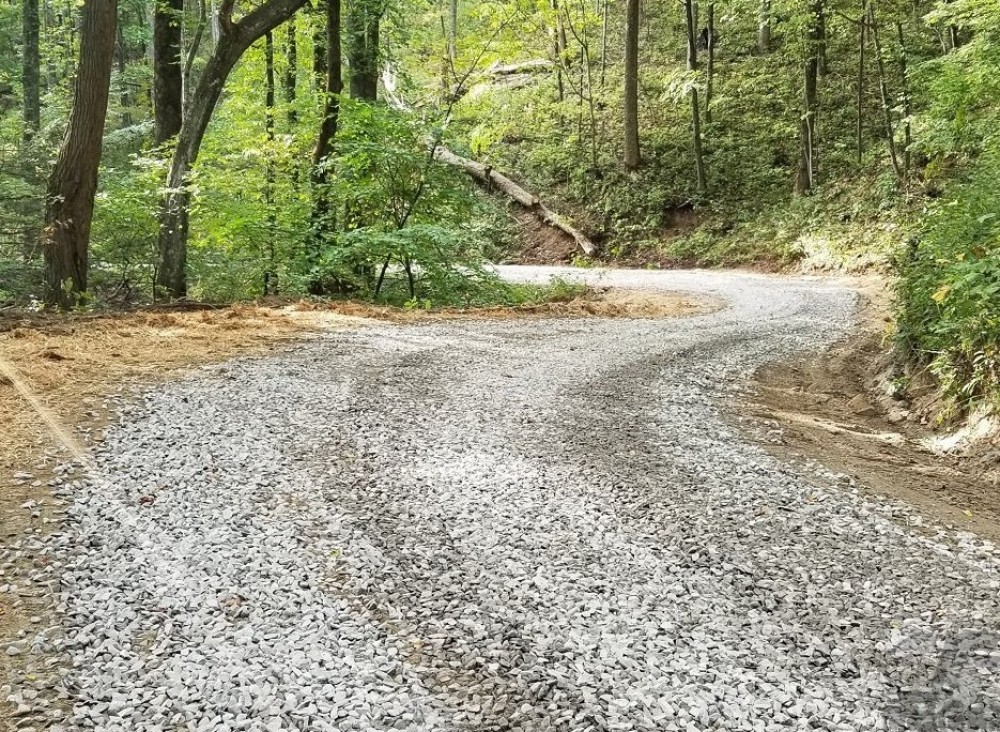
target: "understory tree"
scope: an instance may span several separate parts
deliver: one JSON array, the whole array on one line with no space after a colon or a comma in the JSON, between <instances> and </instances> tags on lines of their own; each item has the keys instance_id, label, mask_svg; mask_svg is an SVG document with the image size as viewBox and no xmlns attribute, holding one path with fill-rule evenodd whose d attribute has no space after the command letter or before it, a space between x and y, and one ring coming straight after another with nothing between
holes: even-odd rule
<instances>
[{"instance_id":1,"label":"understory tree","mask_svg":"<svg viewBox=\"0 0 1000 732\"><path fill-rule=\"evenodd\" d=\"M64 307L75 305L87 290L90 233L97 187L116 38L117 0L85 0L81 12L80 35L80 56L74 89L72 109L64 138L48 184L42 246L45 260L45 298L47 302Z\"/></svg>"},{"instance_id":2,"label":"understory tree","mask_svg":"<svg viewBox=\"0 0 1000 732\"><path fill-rule=\"evenodd\" d=\"M198 85L184 114L176 146L174 150L161 207L157 284L172 297L178 298L187 296L187 256L191 192L189 186L189 173L197 158L207 129L227 79L234 66L253 43L291 18L309 0L269 0L237 20L233 19L235 0L222 0L217 16L218 38L201 74Z\"/></svg>"}]
</instances>

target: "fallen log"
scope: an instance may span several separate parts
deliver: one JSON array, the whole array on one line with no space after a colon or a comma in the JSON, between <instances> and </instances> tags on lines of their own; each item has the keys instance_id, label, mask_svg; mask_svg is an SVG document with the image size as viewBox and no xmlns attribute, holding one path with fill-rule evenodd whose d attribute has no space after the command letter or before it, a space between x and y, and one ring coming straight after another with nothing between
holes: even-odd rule
<instances>
[{"instance_id":1,"label":"fallen log","mask_svg":"<svg viewBox=\"0 0 1000 732\"><path fill-rule=\"evenodd\" d=\"M536 215L544 223L563 232L572 238L583 253L592 257L597 251L596 245L583 233L569 224L561 217L542 203L539 198L506 176L486 165L457 155L446 148L439 146L436 151L435 157L442 162L461 169L485 185L488 190L497 190Z\"/></svg>"},{"instance_id":2,"label":"fallen log","mask_svg":"<svg viewBox=\"0 0 1000 732\"><path fill-rule=\"evenodd\" d=\"M553 69L555 65L551 60L545 59L533 59L535 60L524 61L508 64L503 64L497 62L485 70L484 76L496 77L545 72Z\"/></svg>"},{"instance_id":3,"label":"fallen log","mask_svg":"<svg viewBox=\"0 0 1000 732\"><path fill-rule=\"evenodd\" d=\"M598 247L583 233L566 222L563 218L543 204L537 197L506 176L487 166L470 159L457 155L442 145L438 139L431 139L430 146L434 158L448 165L459 168L485 185L488 190L498 190L534 214L544 223L561 231L572 238L580 250L587 256L594 256ZM382 79L386 99L392 107L409 112L410 108L397 93L395 76L387 69L383 72Z\"/></svg>"}]
</instances>

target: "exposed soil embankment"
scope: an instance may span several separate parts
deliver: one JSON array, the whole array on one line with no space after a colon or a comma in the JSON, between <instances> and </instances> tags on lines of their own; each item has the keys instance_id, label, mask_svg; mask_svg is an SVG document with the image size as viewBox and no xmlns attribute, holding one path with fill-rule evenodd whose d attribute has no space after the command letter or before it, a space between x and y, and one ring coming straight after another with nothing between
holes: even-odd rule
<instances>
[{"instance_id":1,"label":"exposed soil embankment","mask_svg":"<svg viewBox=\"0 0 1000 732\"><path fill-rule=\"evenodd\" d=\"M908 502L932 519L995 540L1000 539L1000 455L995 440L984 440L947 453L939 448L944 427L936 428L927 406L934 399L924 388L913 402L890 397L886 385L894 367L884 342L884 309L875 300L866 306L862 331L819 355L766 366L755 375L752 414L781 429L781 440L771 448L784 456L813 459L873 491Z\"/></svg>"}]
</instances>

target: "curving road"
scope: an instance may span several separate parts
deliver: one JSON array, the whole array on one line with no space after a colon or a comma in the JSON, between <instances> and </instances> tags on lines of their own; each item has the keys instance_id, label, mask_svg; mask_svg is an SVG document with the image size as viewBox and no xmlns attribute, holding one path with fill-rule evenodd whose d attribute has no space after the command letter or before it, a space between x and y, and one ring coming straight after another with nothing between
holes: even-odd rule
<instances>
[{"instance_id":1,"label":"curving road","mask_svg":"<svg viewBox=\"0 0 1000 732\"><path fill-rule=\"evenodd\" d=\"M445 731L726 730L1000 730L1000 558L979 541L914 533L896 520L900 507L867 502L820 468L784 465L765 451L760 430L739 424L731 407L750 373L764 362L827 344L853 324L855 296L832 281L704 272L610 272L563 270L562 275L630 287L666 288L723 297L730 306L712 314L669 320L545 320L376 325L322 335L277 356L214 367L151 393L110 431L97 456L101 475L76 490L70 531L51 540L63 566L65 637L54 642L71 659L60 708L50 687L20 700L24 720L56 718L66 730L380 730ZM522 267L505 274L523 279L549 277L555 270Z\"/></svg>"}]
</instances>

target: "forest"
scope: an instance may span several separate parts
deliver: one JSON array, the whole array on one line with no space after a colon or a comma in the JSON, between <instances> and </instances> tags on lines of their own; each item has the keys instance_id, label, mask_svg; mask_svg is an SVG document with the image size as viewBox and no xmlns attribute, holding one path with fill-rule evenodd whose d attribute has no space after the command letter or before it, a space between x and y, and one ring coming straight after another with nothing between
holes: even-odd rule
<instances>
[{"instance_id":1,"label":"forest","mask_svg":"<svg viewBox=\"0 0 1000 732\"><path fill-rule=\"evenodd\" d=\"M419 732L950 732L1000 728L1000 0L0 0L0 732L340 732L348 730Z\"/></svg>"},{"instance_id":2,"label":"forest","mask_svg":"<svg viewBox=\"0 0 1000 732\"><path fill-rule=\"evenodd\" d=\"M161 0L13 0L0 7L0 302L37 307L103 308L177 299L224 302L266 297L352 297L418 307L514 302L551 295L500 283L486 263L513 260L540 235L563 242L557 256L578 265L750 267L783 272L806 266L847 271L877 270L897 280L893 342L904 359L929 368L958 404L993 398L1000 380L1000 263L998 259L1000 146L997 139L1000 5L996 0L622 0Z\"/></svg>"}]
</instances>

